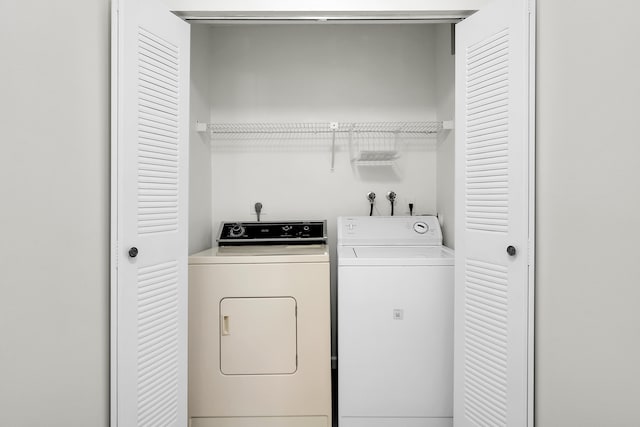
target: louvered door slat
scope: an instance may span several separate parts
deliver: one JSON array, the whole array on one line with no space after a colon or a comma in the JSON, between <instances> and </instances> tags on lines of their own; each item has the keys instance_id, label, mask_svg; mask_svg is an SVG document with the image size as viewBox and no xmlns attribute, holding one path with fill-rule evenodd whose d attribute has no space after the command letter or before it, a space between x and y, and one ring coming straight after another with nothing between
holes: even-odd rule
<instances>
[{"instance_id":1,"label":"louvered door slat","mask_svg":"<svg viewBox=\"0 0 640 427\"><path fill-rule=\"evenodd\" d=\"M179 220L177 207L180 202L178 191L179 187L178 176L159 179L155 173L147 174L147 168L155 166L160 166L177 169L179 162L178 139L179 131L177 114L179 94L178 87L179 54L176 46L141 28L139 32L139 82L140 98L144 100L138 111L139 147L139 160L138 193L140 200L144 202L138 208L138 234L154 234L172 232L177 229ZM158 212L154 212L154 208L158 208Z\"/></svg>"}]
</instances>

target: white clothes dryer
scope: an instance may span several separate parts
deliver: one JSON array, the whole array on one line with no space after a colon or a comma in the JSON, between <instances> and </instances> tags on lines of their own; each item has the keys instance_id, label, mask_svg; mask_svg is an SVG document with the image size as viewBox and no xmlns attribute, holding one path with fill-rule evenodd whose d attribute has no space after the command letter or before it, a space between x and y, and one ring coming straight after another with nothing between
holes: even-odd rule
<instances>
[{"instance_id":1,"label":"white clothes dryer","mask_svg":"<svg viewBox=\"0 0 640 427\"><path fill-rule=\"evenodd\" d=\"M435 216L413 216L409 217L339 217L338 225L338 427L451 427L453 417L453 333L454 267L453 251L442 245L442 232Z\"/></svg>"},{"instance_id":2,"label":"white clothes dryer","mask_svg":"<svg viewBox=\"0 0 640 427\"><path fill-rule=\"evenodd\" d=\"M189 257L189 379L188 392L189 422L191 427L331 427L331 366L329 257L326 245L326 222L288 222L279 223L222 223L218 246Z\"/></svg>"}]
</instances>

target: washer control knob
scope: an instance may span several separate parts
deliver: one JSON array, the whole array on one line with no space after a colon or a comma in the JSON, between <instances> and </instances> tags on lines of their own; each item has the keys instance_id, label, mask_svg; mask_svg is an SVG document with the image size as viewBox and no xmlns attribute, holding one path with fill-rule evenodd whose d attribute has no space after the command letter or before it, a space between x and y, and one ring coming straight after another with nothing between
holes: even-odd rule
<instances>
[{"instance_id":1,"label":"washer control knob","mask_svg":"<svg viewBox=\"0 0 640 427\"><path fill-rule=\"evenodd\" d=\"M424 222L421 221L414 223L413 227L414 231L418 233L419 234L424 234L429 231L429 225Z\"/></svg>"}]
</instances>

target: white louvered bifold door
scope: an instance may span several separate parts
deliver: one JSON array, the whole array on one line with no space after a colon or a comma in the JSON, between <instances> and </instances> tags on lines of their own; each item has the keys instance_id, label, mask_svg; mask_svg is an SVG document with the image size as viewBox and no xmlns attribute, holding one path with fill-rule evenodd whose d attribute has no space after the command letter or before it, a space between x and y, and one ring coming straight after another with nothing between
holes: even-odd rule
<instances>
[{"instance_id":1,"label":"white louvered bifold door","mask_svg":"<svg viewBox=\"0 0 640 427\"><path fill-rule=\"evenodd\" d=\"M189 42L189 25L173 15L157 0L122 0L113 2L112 29L112 221L111 426L130 427L187 426L187 243Z\"/></svg>"},{"instance_id":2,"label":"white louvered bifold door","mask_svg":"<svg viewBox=\"0 0 640 427\"><path fill-rule=\"evenodd\" d=\"M529 8L526 0L496 0L456 26L456 255L454 393L454 420L456 426L519 427L528 425L531 407L529 358L531 354L529 335L530 304L529 295L529 189L530 87Z\"/></svg>"}]
</instances>

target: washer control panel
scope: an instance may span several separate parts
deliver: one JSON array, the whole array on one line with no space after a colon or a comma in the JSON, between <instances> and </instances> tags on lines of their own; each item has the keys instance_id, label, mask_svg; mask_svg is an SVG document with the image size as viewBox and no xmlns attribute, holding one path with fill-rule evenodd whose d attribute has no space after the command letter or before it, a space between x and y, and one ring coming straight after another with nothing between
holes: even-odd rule
<instances>
[{"instance_id":1,"label":"washer control panel","mask_svg":"<svg viewBox=\"0 0 640 427\"><path fill-rule=\"evenodd\" d=\"M322 221L296 221L274 222L221 222L217 240L219 246L232 245L284 244L307 244L326 243L327 239L326 226L326 220Z\"/></svg>"},{"instance_id":2,"label":"washer control panel","mask_svg":"<svg viewBox=\"0 0 640 427\"><path fill-rule=\"evenodd\" d=\"M338 217L338 245L392 245L421 246L442 245L442 233L437 216L396 216L388 217L361 216L357 217Z\"/></svg>"}]
</instances>

